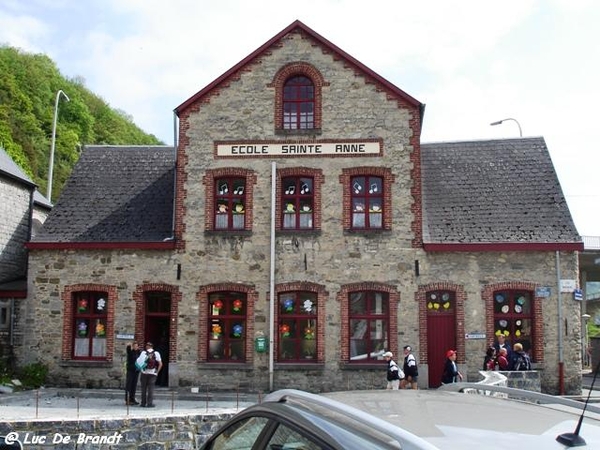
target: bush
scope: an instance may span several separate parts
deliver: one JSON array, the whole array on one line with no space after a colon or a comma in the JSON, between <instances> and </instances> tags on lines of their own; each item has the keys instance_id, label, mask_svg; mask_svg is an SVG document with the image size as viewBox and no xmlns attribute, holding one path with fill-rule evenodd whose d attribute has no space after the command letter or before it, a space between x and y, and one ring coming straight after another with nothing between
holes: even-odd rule
<instances>
[{"instance_id":1,"label":"bush","mask_svg":"<svg viewBox=\"0 0 600 450\"><path fill-rule=\"evenodd\" d=\"M48 373L48 368L44 364L40 363L32 363L21 368L20 373L20 380L25 388L33 389L37 389L45 384Z\"/></svg>"}]
</instances>

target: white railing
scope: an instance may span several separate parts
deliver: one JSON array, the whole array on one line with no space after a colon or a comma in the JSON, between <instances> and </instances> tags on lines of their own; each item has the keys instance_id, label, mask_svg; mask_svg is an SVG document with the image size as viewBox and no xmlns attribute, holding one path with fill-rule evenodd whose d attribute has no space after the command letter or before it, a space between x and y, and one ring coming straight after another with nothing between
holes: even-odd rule
<instances>
[{"instance_id":1,"label":"white railing","mask_svg":"<svg viewBox=\"0 0 600 450\"><path fill-rule=\"evenodd\" d=\"M584 250L600 250L600 236L581 236L584 244Z\"/></svg>"}]
</instances>

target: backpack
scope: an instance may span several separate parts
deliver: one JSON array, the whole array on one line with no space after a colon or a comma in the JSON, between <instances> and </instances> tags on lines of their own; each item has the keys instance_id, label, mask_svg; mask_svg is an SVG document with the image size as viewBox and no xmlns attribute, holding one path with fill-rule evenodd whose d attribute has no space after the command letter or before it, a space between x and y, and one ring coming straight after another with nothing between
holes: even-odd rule
<instances>
[{"instance_id":1,"label":"backpack","mask_svg":"<svg viewBox=\"0 0 600 450\"><path fill-rule=\"evenodd\" d=\"M524 371L531 370L531 364L527 356L520 354L518 354L515 359L514 365L513 368L514 371Z\"/></svg>"},{"instance_id":2,"label":"backpack","mask_svg":"<svg viewBox=\"0 0 600 450\"><path fill-rule=\"evenodd\" d=\"M153 351L149 356L148 355L146 369L150 370L155 369L158 367L158 363L155 355Z\"/></svg>"}]
</instances>

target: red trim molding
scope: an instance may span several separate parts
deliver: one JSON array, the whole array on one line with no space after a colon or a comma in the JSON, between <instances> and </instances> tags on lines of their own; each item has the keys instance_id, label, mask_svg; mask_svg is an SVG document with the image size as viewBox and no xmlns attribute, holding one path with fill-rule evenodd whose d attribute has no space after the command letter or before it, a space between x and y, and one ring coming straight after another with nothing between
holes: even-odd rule
<instances>
[{"instance_id":1,"label":"red trim molding","mask_svg":"<svg viewBox=\"0 0 600 450\"><path fill-rule=\"evenodd\" d=\"M487 251L491 252L496 251L583 251L584 247L582 242L563 243L527 243L505 242L499 243L439 243L423 244L423 249L427 252L483 252Z\"/></svg>"},{"instance_id":2,"label":"red trim molding","mask_svg":"<svg viewBox=\"0 0 600 450\"><path fill-rule=\"evenodd\" d=\"M140 250L171 250L176 248L175 240L164 242L30 242L25 244L26 248L34 250L69 250L74 249L103 250L137 249Z\"/></svg>"}]
</instances>

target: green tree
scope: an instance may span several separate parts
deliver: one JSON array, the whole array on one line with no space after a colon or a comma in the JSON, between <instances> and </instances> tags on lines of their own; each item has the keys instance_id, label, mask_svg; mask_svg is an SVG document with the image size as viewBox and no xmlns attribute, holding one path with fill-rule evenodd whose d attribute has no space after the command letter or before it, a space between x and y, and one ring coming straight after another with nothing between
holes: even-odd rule
<instances>
[{"instance_id":1,"label":"green tree","mask_svg":"<svg viewBox=\"0 0 600 450\"><path fill-rule=\"evenodd\" d=\"M69 96L70 102L60 101L56 132L53 185L53 201L58 197L78 158L83 144L133 145L157 145L163 143L154 136L146 133L133 123L131 117L122 111L113 109L101 98L86 88L82 77L70 79L64 77L51 59L44 54L30 54L12 47L0 46L0 144L20 167L32 178L42 193L46 192L55 100L58 91L62 90Z\"/></svg>"}]
</instances>

